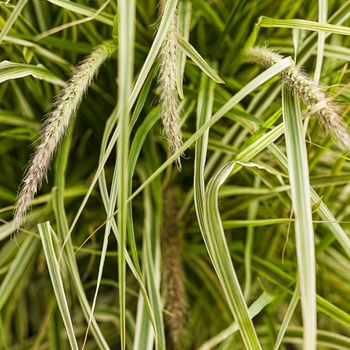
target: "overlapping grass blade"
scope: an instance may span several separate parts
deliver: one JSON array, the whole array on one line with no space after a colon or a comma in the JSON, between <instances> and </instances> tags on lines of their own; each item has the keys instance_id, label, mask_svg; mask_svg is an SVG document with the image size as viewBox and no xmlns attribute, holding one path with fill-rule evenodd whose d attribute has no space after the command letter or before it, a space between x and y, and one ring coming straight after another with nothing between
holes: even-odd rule
<instances>
[{"instance_id":1,"label":"overlapping grass blade","mask_svg":"<svg viewBox=\"0 0 350 350\"><path fill-rule=\"evenodd\" d=\"M186 54L189 57L197 64L200 69L216 82L219 83L223 84L224 82L218 75L207 63L189 42L179 35L177 36L180 46L180 47Z\"/></svg>"},{"instance_id":2,"label":"overlapping grass blade","mask_svg":"<svg viewBox=\"0 0 350 350\"><path fill-rule=\"evenodd\" d=\"M69 138L65 138L60 145L60 151L55 163L55 182L56 188L53 192L53 208L56 216L57 230L59 238L63 244L63 251L61 251L66 266L72 279L77 295L85 317L89 325L91 324L92 333L100 349L110 349L94 317L89 303L86 297L85 293L79 273L76 259L72 241L69 233L68 224L64 203L65 181L65 175L69 154L69 149L71 141ZM71 131L74 126L74 120L70 125ZM60 261L61 256L59 258Z\"/></svg>"},{"instance_id":3,"label":"overlapping grass blade","mask_svg":"<svg viewBox=\"0 0 350 350\"><path fill-rule=\"evenodd\" d=\"M160 292L160 284L161 280L160 267L160 222L156 219L160 217L157 212L161 210L160 205L156 205L152 204L159 201L150 190L150 187L147 187L144 192L145 212L145 217L144 221L145 225L143 259L148 291L154 315L156 327L156 349L166 349L163 315L163 307ZM140 178L143 180L147 177L145 171L141 168L139 171ZM162 193L157 192L157 198Z\"/></svg>"},{"instance_id":4,"label":"overlapping grass blade","mask_svg":"<svg viewBox=\"0 0 350 350\"><path fill-rule=\"evenodd\" d=\"M276 341L274 348L274 350L278 350L280 347L283 340L283 338L289 326L292 317L297 306L299 302L300 296L300 291L299 284L297 281L296 287L294 291L293 296L287 310L286 314L280 327L280 328Z\"/></svg>"},{"instance_id":5,"label":"overlapping grass blade","mask_svg":"<svg viewBox=\"0 0 350 350\"><path fill-rule=\"evenodd\" d=\"M178 151L171 156L138 188L128 200L130 200L138 194L157 177L177 158L200 137L204 134L206 130L215 124L219 120L237 104L245 97L251 93L255 89L274 76L284 69L294 63L289 56L275 65L266 70L253 80L245 86L217 111L208 122L207 122L194 133L182 146Z\"/></svg>"},{"instance_id":6,"label":"overlapping grass blade","mask_svg":"<svg viewBox=\"0 0 350 350\"><path fill-rule=\"evenodd\" d=\"M142 294L143 293L139 293L138 302L135 332L135 336L134 340L133 349L136 350L143 348L146 350L152 350L154 343L154 333L153 329L145 304Z\"/></svg>"},{"instance_id":7,"label":"overlapping grass blade","mask_svg":"<svg viewBox=\"0 0 350 350\"><path fill-rule=\"evenodd\" d=\"M192 9L192 4L188 1L180 1L178 7L178 15L179 31L179 35L185 39L188 43L190 33L190 29ZM179 96L182 100L184 98L183 87L183 76L185 68L186 56L185 52L180 52L178 55L178 64L179 68L177 72L177 87Z\"/></svg>"},{"instance_id":8,"label":"overlapping grass blade","mask_svg":"<svg viewBox=\"0 0 350 350\"><path fill-rule=\"evenodd\" d=\"M344 230L338 222L338 221L334 216L331 211L326 204L322 202L322 200L313 188L310 188L310 192L311 200L315 203L321 202L318 211L319 214L324 221L324 223L331 232L342 247L348 256L350 257L350 240L348 236ZM272 143L269 148L282 164L287 168L287 159L285 155Z\"/></svg>"},{"instance_id":9,"label":"overlapping grass blade","mask_svg":"<svg viewBox=\"0 0 350 350\"><path fill-rule=\"evenodd\" d=\"M10 16L7 20L5 24L0 33L0 45L4 39L4 38L8 33L9 32L16 21L18 17L21 13L25 5L27 4L28 0L19 0L16 5Z\"/></svg>"},{"instance_id":10,"label":"overlapping grass blade","mask_svg":"<svg viewBox=\"0 0 350 350\"><path fill-rule=\"evenodd\" d=\"M177 0L169 0L166 5L162 19L156 36L149 51L149 52L134 86L129 100L128 111L130 111L139 95L143 85L145 82L152 68L156 56L165 37L166 32L176 8ZM114 147L118 140L120 129L116 128L111 137L106 150L103 156L100 160L96 173L91 183L89 190L76 214L75 218L70 228L70 233L71 233L92 191L102 171L104 166ZM113 113L115 118L117 118L119 111L115 109Z\"/></svg>"},{"instance_id":11,"label":"overlapping grass blade","mask_svg":"<svg viewBox=\"0 0 350 350\"><path fill-rule=\"evenodd\" d=\"M236 322L234 322L226 329L219 333L214 337L209 340L202 345L200 347L198 350L208 350L212 349L226 339L239 330L238 326ZM266 306L272 302L273 296L265 292L248 308L249 313L249 317L252 319L262 311Z\"/></svg>"},{"instance_id":12,"label":"overlapping grass blade","mask_svg":"<svg viewBox=\"0 0 350 350\"><path fill-rule=\"evenodd\" d=\"M267 170L267 169L259 165L252 163L232 162L226 163L210 181L206 189L205 193L203 209L204 223L204 228L202 232L209 254L222 287L224 290L229 306L234 316L246 347L250 349L257 349L261 348L259 341L249 315L247 306L238 280L234 269L225 236L218 208L218 198L219 188L229 176L236 165L243 167L255 167Z\"/></svg>"},{"instance_id":13,"label":"overlapping grass blade","mask_svg":"<svg viewBox=\"0 0 350 350\"><path fill-rule=\"evenodd\" d=\"M48 221L44 223L38 225L40 235L47 264L53 287L56 296L56 300L61 313L62 318L67 334L70 345L72 349L79 349L76 339L68 304L66 295L64 289L63 283L58 262L53 244L51 234L52 236L51 227Z\"/></svg>"},{"instance_id":14,"label":"overlapping grass blade","mask_svg":"<svg viewBox=\"0 0 350 350\"><path fill-rule=\"evenodd\" d=\"M13 260L1 284L0 289L0 310L2 310L5 304L8 300L16 287L17 284L22 275L25 271L38 246L39 241L36 237L32 236L28 236L22 244L21 248L16 256Z\"/></svg>"},{"instance_id":15,"label":"overlapping grass blade","mask_svg":"<svg viewBox=\"0 0 350 350\"><path fill-rule=\"evenodd\" d=\"M56 5L73 12L86 16L91 16L91 17L95 15L96 9L94 9L85 5L78 3L65 0L47 0L50 2ZM113 16L102 12L102 13L96 16L96 20L111 26L113 26Z\"/></svg>"}]
</instances>

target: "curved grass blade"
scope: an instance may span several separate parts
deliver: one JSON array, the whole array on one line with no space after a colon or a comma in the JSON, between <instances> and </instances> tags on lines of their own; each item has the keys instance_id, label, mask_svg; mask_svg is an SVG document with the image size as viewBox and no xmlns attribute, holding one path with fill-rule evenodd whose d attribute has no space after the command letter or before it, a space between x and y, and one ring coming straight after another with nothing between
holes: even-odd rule
<instances>
[{"instance_id":1,"label":"curved grass blade","mask_svg":"<svg viewBox=\"0 0 350 350\"><path fill-rule=\"evenodd\" d=\"M177 38L180 45L181 50L183 50L189 58L190 58L196 63L198 67L212 79L216 82L220 84L224 84L225 83L219 76L215 71L216 70L212 69L202 57L189 42L179 35L177 35Z\"/></svg>"},{"instance_id":2,"label":"curved grass blade","mask_svg":"<svg viewBox=\"0 0 350 350\"><path fill-rule=\"evenodd\" d=\"M46 260L53 287L57 302L67 334L71 348L74 349L79 349L76 339L71 317L70 314L67 299L65 293L61 276L60 272L60 268L56 256L51 236L51 227L49 221L38 225L39 232L41 239Z\"/></svg>"},{"instance_id":3,"label":"curved grass blade","mask_svg":"<svg viewBox=\"0 0 350 350\"><path fill-rule=\"evenodd\" d=\"M51 3L73 12L86 16L90 17L94 17L98 9L94 9L90 7L74 2L63 0L47 0ZM113 26L113 16L109 14L105 13L102 12L101 14L97 15L95 19L100 22L108 25Z\"/></svg>"},{"instance_id":4,"label":"curved grass blade","mask_svg":"<svg viewBox=\"0 0 350 350\"><path fill-rule=\"evenodd\" d=\"M257 335L249 315L247 306L234 269L225 236L218 207L218 195L220 187L229 176L236 165L251 167L266 168L253 163L229 162L221 168L219 172L211 179L206 189L204 200L204 229L202 232L207 248L209 254L222 287L225 293L231 311L238 325L242 338L247 349L261 349Z\"/></svg>"},{"instance_id":5,"label":"curved grass blade","mask_svg":"<svg viewBox=\"0 0 350 350\"><path fill-rule=\"evenodd\" d=\"M320 80L321 74L324 55L325 43L325 32L319 32L318 35L318 42L317 49L316 64L314 76L314 81L318 84ZM319 11L318 19L319 23L326 23L327 21L327 9L328 1L326 0L318 0L319 5L318 7L319 9L318 13Z\"/></svg>"},{"instance_id":6,"label":"curved grass blade","mask_svg":"<svg viewBox=\"0 0 350 350\"><path fill-rule=\"evenodd\" d=\"M0 63L0 83L12 79L16 79L25 77L30 75L37 79L45 80L45 81L62 86L65 86L65 82L56 76L43 66L41 65L34 65L19 63L10 62L5 60Z\"/></svg>"},{"instance_id":7,"label":"curved grass blade","mask_svg":"<svg viewBox=\"0 0 350 350\"><path fill-rule=\"evenodd\" d=\"M289 19L287 20L271 18L263 16L259 18L259 19L257 24L262 27L268 27L291 28L296 28L306 30L322 32L326 32L336 34L346 35L350 35L350 28L343 26L336 25L325 23L321 23L312 21L297 19Z\"/></svg>"},{"instance_id":8,"label":"curved grass blade","mask_svg":"<svg viewBox=\"0 0 350 350\"><path fill-rule=\"evenodd\" d=\"M204 225L203 208L205 189L204 169L206 161L209 135L209 129L196 141L195 148L195 156L194 179L194 202L199 225L203 233L204 230ZM212 81L208 79L207 75L202 74L197 105L197 129L201 128L211 117L214 98L214 90L215 86Z\"/></svg>"},{"instance_id":9,"label":"curved grass blade","mask_svg":"<svg viewBox=\"0 0 350 350\"><path fill-rule=\"evenodd\" d=\"M200 346L198 350L208 350L212 349L219 344L225 340L239 330L236 321L224 330ZM252 319L262 311L266 306L272 302L273 296L265 292L248 308L249 313L249 317Z\"/></svg>"}]
</instances>

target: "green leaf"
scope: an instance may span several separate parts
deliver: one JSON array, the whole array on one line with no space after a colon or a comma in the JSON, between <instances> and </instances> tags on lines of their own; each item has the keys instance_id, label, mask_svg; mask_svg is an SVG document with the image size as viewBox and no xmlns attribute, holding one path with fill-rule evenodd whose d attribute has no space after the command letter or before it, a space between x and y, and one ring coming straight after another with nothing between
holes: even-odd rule
<instances>
[{"instance_id":1,"label":"green leaf","mask_svg":"<svg viewBox=\"0 0 350 350\"><path fill-rule=\"evenodd\" d=\"M287 19L289 20L278 19L261 16L256 24L261 27L265 27L294 28L313 31L326 32L336 34L346 35L350 35L350 28L344 26L340 26L326 23L322 23L311 21L299 19Z\"/></svg>"},{"instance_id":2,"label":"green leaf","mask_svg":"<svg viewBox=\"0 0 350 350\"><path fill-rule=\"evenodd\" d=\"M93 17L95 15L96 9L74 2L69 1L65 0L47 0L51 3L56 5L73 12L76 13L89 17ZM102 13L96 16L96 20L111 26L113 26L113 16L102 12Z\"/></svg>"},{"instance_id":3,"label":"green leaf","mask_svg":"<svg viewBox=\"0 0 350 350\"><path fill-rule=\"evenodd\" d=\"M62 86L66 83L56 76L42 65L38 65L34 66L35 65L16 63L4 60L0 64L0 83L8 80L22 78L30 75L37 79L45 80L45 81Z\"/></svg>"},{"instance_id":4,"label":"green leaf","mask_svg":"<svg viewBox=\"0 0 350 350\"><path fill-rule=\"evenodd\" d=\"M38 225L40 235L48 268L57 303L58 305L71 347L73 349L79 349L76 339L68 304L61 275L60 269L55 252L51 236L51 227L49 222L47 222Z\"/></svg>"},{"instance_id":5,"label":"green leaf","mask_svg":"<svg viewBox=\"0 0 350 350\"><path fill-rule=\"evenodd\" d=\"M212 79L216 82L222 84L226 83L218 76L218 75L207 63L189 42L179 35L177 36L180 47L184 52L185 52L187 56L193 60L201 70L205 73Z\"/></svg>"},{"instance_id":6,"label":"green leaf","mask_svg":"<svg viewBox=\"0 0 350 350\"><path fill-rule=\"evenodd\" d=\"M19 0L16 5L10 16L7 20L5 24L1 30L0 35L0 44L1 44L5 37L11 29L19 15L21 14L21 12L26 4L27 4L28 0Z\"/></svg>"},{"instance_id":7,"label":"green leaf","mask_svg":"<svg viewBox=\"0 0 350 350\"><path fill-rule=\"evenodd\" d=\"M126 288L126 261L125 252L127 233L128 211L128 206L127 199L129 195L129 178L128 169L129 147L129 114L130 110L129 103L129 99L131 94L133 78L134 56L135 24L135 0L118 0L119 30L118 69L118 84L124 88L118 90L118 99L120 115L119 123L120 131L117 144L118 148L117 160L113 177L112 186L114 195L111 199L108 211L108 218L114 212L116 195L118 193L117 203L119 211L117 219L118 229L120 236L118 248L118 271L119 291L120 329L121 349L124 350L126 343L126 300L125 296ZM106 228L106 240L109 234Z\"/></svg>"},{"instance_id":8,"label":"green leaf","mask_svg":"<svg viewBox=\"0 0 350 350\"><path fill-rule=\"evenodd\" d=\"M192 4L187 1L180 1L178 7L178 34L182 37L187 41L189 40L190 30L191 17L192 13ZM185 67L186 60L186 56L185 52L181 51L178 54L178 65L179 69L177 71L177 87L178 93L181 99L185 98L184 97L183 88L183 78Z\"/></svg>"},{"instance_id":9,"label":"green leaf","mask_svg":"<svg viewBox=\"0 0 350 350\"><path fill-rule=\"evenodd\" d=\"M118 38L118 29L119 25L118 20L118 14L117 14L114 16L113 23L112 37L117 40Z\"/></svg>"},{"instance_id":10,"label":"green leaf","mask_svg":"<svg viewBox=\"0 0 350 350\"><path fill-rule=\"evenodd\" d=\"M208 350L212 349L219 344L239 330L237 323L233 322L229 327L222 331L212 338L200 346L198 350ZM249 307L249 317L252 319L262 311L266 306L272 302L273 296L265 292Z\"/></svg>"},{"instance_id":11,"label":"green leaf","mask_svg":"<svg viewBox=\"0 0 350 350\"><path fill-rule=\"evenodd\" d=\"M283 85L282 94L282 99L283 117L285 124L285 133L288 162L288 170L289 174L293 207L295 215L295 227L296 245L299 275L301 300L304 330L304 346L308 349L316 349L316 333L317 329L316 316L316 282L315 259L315 248L310 196L310 189L308 171L308 162L304 137L301 112L298 99L294 97L287 87Z\"/></svg>"},{"instance_id":12,"label":"green leaf","mask_svg":"<svg viewBox=\"0 0 350 350\"><path fill-rule=\"evenodd\" d=\"M243 295L231 258L222 224L218 207L218 197L219 189L237 164L241 166L264 168L264 167L253 163L229 162L223 166L220 170L210 181L206 189L203 206L204 226L202 232L208 251L216 272L226 296L231 311L238 325L241 336L247 349L261 349L257 335L248 312L248 308Z\"/></svg>"}]
</instances>

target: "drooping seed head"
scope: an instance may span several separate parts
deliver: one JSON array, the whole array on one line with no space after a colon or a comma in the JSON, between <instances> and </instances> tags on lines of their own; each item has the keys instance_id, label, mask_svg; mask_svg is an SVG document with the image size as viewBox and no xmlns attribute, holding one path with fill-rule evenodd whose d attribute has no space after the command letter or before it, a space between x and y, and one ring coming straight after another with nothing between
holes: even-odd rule
<instances>
[{"instance_id":1,"label":"drooping seed head","mask_svg":"<svg viewBox=\"0 0 350 350\"><path fill-rule=\"evenodd\" d=\"M289 89L301 99L309 109L313 109L317 105L321 105L323 108L316 109L315 113L321 123L324 127L341 145L345 149L350 150L350 136L346 126L341 117L338 109L334 104L330 102L328 97L316 83L304 72L300 68L293 66L284 70L279 74L279 78L283 83L287 85ZM270 67L283 59L283 56L265 47L252 47L245 50L245 56L246 60L257 64L265 69Z\"/></svg>"},{"instance_id":2,"label":"drooping seed head","mask_svg":"<svg viewBox=\"0 0 350 350\"><path fill-rule=\"evenodd\" d=\"M117 48L117 43L113 40L104 42L100 45L83 61L75 68L71 78L56 97L52 105L53 111L47 115L42 127L39 132L38 145L36 151L27 165L25 175L20 189L15 207L14 216L14 226L18 229L24 223L26 214L32 200L37 192L41 187L43 180L46 179L47 173L51 160L60 141L67 131L71 119L76 113L83 97L102 64L106 61Z\"/></svg>"}]
</instances>

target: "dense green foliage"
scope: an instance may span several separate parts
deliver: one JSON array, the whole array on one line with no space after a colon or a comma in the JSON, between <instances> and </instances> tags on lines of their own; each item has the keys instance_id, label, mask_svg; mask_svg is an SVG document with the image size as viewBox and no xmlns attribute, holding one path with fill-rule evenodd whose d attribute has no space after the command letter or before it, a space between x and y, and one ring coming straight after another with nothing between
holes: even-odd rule
<instances>
[{"instance_id":1,"label":"dense green foliage","mask_svg":"<svg viewBox=\"0 0 350 350\"><path fill-rule=\"evenodd\" d=\"M169 27L168 18L178 1L169 0L162 21L158 17L158 1L135 0L135 16L126 14L134 8L131 0L13 0L0 2L0 202L0 349L36 349L95 348L162 349L350 349L350 241L347 235L350 221L350 162L346 152L320 125L315 116L318 104L311 111L278 82L277 74L294 63L287 58L265 71L244 59L243 48L255 45L268 46L291 58L320 83L330 102L334 100L345 122L349 117L350 48L350 1L258 0L200 0L180 1L177 14L184 25L180 47L187 55L183 81L177 81L180 106L183 146L172 156L162 128L160 102L162 84L157 83L158 63L154 57L162 43L160 26ZM33 201L24 224L17 235L12 223L14 208L25 167L36 147L42 118L52 111L55 97L70 77L74 67L104 41L114 37L118 42L118 48L101 68L70 124L69 131L56 150L47 179ZM182 154L182 172L173 162Z\"/></svg>"}]
</instances>

